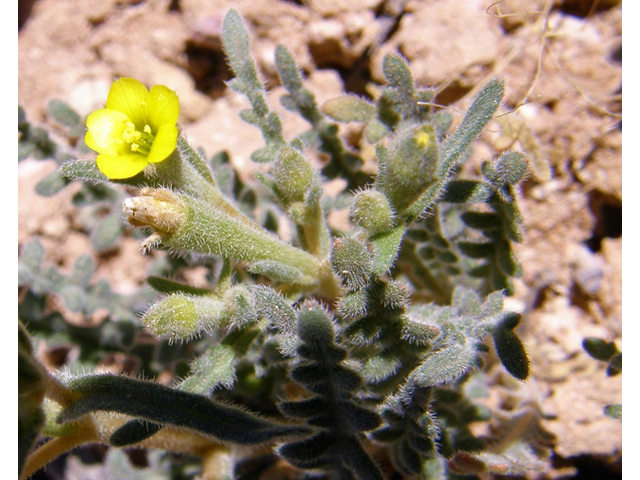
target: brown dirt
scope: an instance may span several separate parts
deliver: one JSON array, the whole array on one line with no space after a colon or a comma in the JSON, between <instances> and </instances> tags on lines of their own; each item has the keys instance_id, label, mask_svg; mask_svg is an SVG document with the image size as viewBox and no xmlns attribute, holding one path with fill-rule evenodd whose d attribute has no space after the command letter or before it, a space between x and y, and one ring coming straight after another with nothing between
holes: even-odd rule
<instances>
[{"instance_id":1,"label":"brown dirt","mask_svg":"<svg viewBox=\"0 0 640 480\"><path fill-rule=\"evenodd\" d=\"M622 9L620 1L552 0L340 0L275 1L263 0L42 0L20 3L19 58L19 101L32 122L47 124L46 106L49 99L63 99L83 115L102 105L113 77L132 76L149 85L164 84L176 90L181 100L183 130L195 146L202 146L209 155L226 148L241 171L248 170L248 155L263 144L260 135L236 116L246 102L222 85L228 74L220 48L219 35L224 12L232 6L240 11L250 26L256 58L275 99L279 92L272 54L277 43L284 43L292 52L320 102L346 90L361 94L380 78L381 59L387 52L400 52L408 58L414 76L422 85L438 87L438 101L462 110L479 87L491 76L503 76L507 90L502 115L491 127L476 150L475 161L508 147L526 151L532 163L532 176L523 188L521 204L527 223L526 242L517 249L525 271L510 305L527 313L522 332L532 359L533 378L528 385L539 395L541 408L549 417L544 426L556 435L555 461L541 477L572 477L580 467L579 459L596 459L615 477L622 455L621 423L602 415L604 404L622 402L622 377L607 378L603 366L587 357L580 344L585 336L598 336L622 343L622 178L621 81ZM76 228L69 190L47 200L33 193L33 184L54 167L51 162L22 161L19 168L19 245L34 234L40 236L52 260L64 266L92 248ZM100 272L125 291L142 279L145 263L132 240L109 258L99 258ZM284 112L286 129L293 135L300 127L299 120Z\"/></svg>"}]
</instances>

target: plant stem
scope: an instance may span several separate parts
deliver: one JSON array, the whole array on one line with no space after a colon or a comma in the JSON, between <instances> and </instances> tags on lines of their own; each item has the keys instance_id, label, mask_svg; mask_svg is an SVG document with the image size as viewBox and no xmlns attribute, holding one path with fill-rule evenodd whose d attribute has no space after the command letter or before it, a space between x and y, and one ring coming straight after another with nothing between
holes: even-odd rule
<instances>
[{"instance_id":1,"label":"plant stem","mask_svg":"<svg viewBox=\"0 0 640 480\"><path fill-rule=\"evenodd\" d=\"M85 424L83 429L74 435L65 437L54 438L32 452L27 459L24 467L22 476L20 480L24 480L53 460L76 447L84 444L98 441L99 436L97 431L92 424Z\"/></svg>"}]
</instances>

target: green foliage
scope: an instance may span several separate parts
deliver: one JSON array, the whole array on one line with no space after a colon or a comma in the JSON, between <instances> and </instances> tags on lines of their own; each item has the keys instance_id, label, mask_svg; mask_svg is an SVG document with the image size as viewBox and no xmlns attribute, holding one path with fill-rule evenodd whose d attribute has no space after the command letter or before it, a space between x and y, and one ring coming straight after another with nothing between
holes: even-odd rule
<instances>
[{"instance_id":1,"label":"green foliage","mask_svg":"<svg viewBox=\"0 0 640 480\"><path fill-rule=\"evenodd\" d=\"M602 362L606 362L607 366L606 373L607 376L615 376L622 373L622 354L614 342L608 342L602 339L595 337L590 337L583 340L583 349L593 358ZM622 404L614 404L612 405L606 405L603 410L606 416L617 419L622 419Z\"/></svg>"},{"instance_id":2,"label":"green foliage","mask_svg":"<svg viewBox=\"0 0 640 480\"><path fill-rule=\"evenodd\" d=\"M89 413L97 411L117 412L146 420L150 422L192 430L220 441L227 441L242 445L255 445L274 438L307 433L307 428L277 424L254 415L242 409L214 402L200 395L196 395L167 387L154 383L117 375L98 375L94 376L83 376L68 383L69 390L79 398L69 405L58 415L57 422L62 423L77 419ZM122 438L126 435L120 430L116 430L114 434L121 444L128 444Z\"/></svg>"},{"instance_id":3,"label":"green foliage","mask_svg":"<svg viewBox=\"0 0 640 480\"><path fill-rule=\"evenodd\" d=\"M306 421L307 424L319 428L311 438L284 444L277 452L292 464L303 469L319 469L349 477L365 480L383 479L382 474L362 444L363 433L375 429L381 423L378 415L358 402L355 393L362 384L362 380L357 372L344 364L348 351L335 343L335 333L331 319L321 306L306 302L300 309L298 319L298 333L301 343L297 350L299 361L292 366L289 377L312 393L310 397L300 400L282 402L277 406L285 416Z\"/></svg>"},{"instance_id":4,"label":"green foliage","mask_svg":"<svg viewBox=\"0 0 640 480\"><path fill-rule=\"evenodd\" d=\"M39 160L50 159L60 163L73 159L75 152L86 152L87 148L82 139L85 131L84 120L70 106L59 100L52 100L48 106L48 112L55 125L64 131L68 139L68 145L61 145L44 129L31 124L27 119L24 111L19 105L18 110L18 161L31 157ZM69 184L70 180L63 175L59 171L55 171L36 185L36 192L45 196L52 196Z\"/></svg>"},{"instance_id":5,"label":"green foliage","mask_svg":"<svg viewBox=\"0 0 640 480\"><path fill-rule=\"evenodd\" d=\"M460 177L470 149L501 103L504 87L500 79L491 80L478 94L454 131L452 115L434 106L434 91L416 87L406 60L392 53L382 60L386 84L378 98L366 99L348 95L318 105L285 46L276 47L276 68L286 93L280 100L285 108L300 115L310 127L296 138L287 140L250 53L249 35L238 12L230 10L221 28L223 47L235 77L228 85L250 103L239 115L260 131L265 144L250 157L264 165L254 184L243 184L230 165L227 151L208 159L180 136L176 151L152 170L124 180L110 181L72 144L73 160L63 159L56 175L42 190L52 194L71 180L85 182L75 200L96 251L112 249L123 235L136 234L119 222L121 204L130 226L148 231L141 250L166 250L174 255L161 256L150 268L146 285L126 296L115 294L106 282L93 280L95 265L91 256L81 256L69 274L47 264L43 247L36 239L23 246L19 261L20 317L35 337L51 345L67 343L79 346L78 360L63 379L42 381L46 372L28 347L26 332L20 327L19 395L26 399L19 413L20 467L32 472L45 462L39 458L62 445L102 442L113 447L135 446L179 451L201 458L200 474L260 476L269 458L279 457L292 467L287 476L302 479L320 472L331 478L375 480L397 476L452 479L458 476L491 473L522 475L536 460L525 445L525 431L500 440L499 450L490 436L473 436L470 424L490 420L511 426L507 417L495 416L470 393L472 380L490 388L480 373L492 347L507 373L523 382L530 375L526 350L516 331L521 315L503 310L503 297L512 291L511 279L521 273L511 245L522 240L522 217L517 206L517 186L526 178L527 162L521 153L506 152L482 165L480 178ZM19 110L20 155L58 159L56 143L26 121ZM115 352L135 357L144 378L170 378L169 384L122 375L93 374L104 355ZM373 178L363 171L364 157L342 140L340 123L361 124L364 140L374 146L379 173ZM50 104L51 115L78 144L80 117L62 103ZM178 280L180 272L196 265L206 270L208 285L196 287ZM351 225L338 233L326 220L333 207L348 210ZM336 198L329 198L323 188L328 179L346 179L346 189ZM131 466L113 452L107 462L114 471L129 471ZM85 321L101 314L103 320L82 328L68 320L69 311ZM592 350L616 367L615 352L594 346ZM264 462L256 461L242 447L258 445ZM290 243L275 234L282 225L292 226ZM47 436L50 448L33 448L38 436ZM327 161L319 168L313 152L320 152ZM168 472L156 461L153 467L163 477ZM64 308L48 308L52 297Z\"/></svg>"}]
</instances>

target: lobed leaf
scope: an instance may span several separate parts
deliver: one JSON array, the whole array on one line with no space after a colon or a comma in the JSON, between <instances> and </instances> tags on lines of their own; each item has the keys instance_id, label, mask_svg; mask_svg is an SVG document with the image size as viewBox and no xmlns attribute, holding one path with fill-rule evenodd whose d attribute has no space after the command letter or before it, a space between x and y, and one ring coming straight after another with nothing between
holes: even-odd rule
<instances>
[{"instance_id":1,"label":"lobed leaf","mask_svg":"<svg viewBox=\"0 0 640 480\"><path fill-rule=\"evenodd\" d=\"M155 423L189 429L217 440L244 445L254 445L279 438L295 435L303 435L309 432L308 428L281 424L262 418L243 409L225 404L221 404L202 396L177 390L152 382L134 379L129 377L105 374L81 377L69 382L68 388L80 398L66 407L58 417L58 422L62 423L78 419L87 414L98 411L114 412L128 415Z\"/></svg>"}]
</instances>

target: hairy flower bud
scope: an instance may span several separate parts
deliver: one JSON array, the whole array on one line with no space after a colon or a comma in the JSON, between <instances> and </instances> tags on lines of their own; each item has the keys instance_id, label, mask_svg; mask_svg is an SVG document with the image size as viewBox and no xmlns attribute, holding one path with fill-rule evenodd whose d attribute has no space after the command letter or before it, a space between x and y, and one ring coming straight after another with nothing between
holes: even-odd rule
<instances>
[{"instance_id":1,"label":"hairy flower bud","mask_svg":"<svg viewBox=\"0 0 640 480\"><path fill-rule=\"evenodd\" d=\"M378 158L382 163L376 187L385 193L392 205L399 211L404 210L420 197L420 196L434 180L438 163L439 149L438 141L434 127L428 124L421 125L407 125L400 128L394 138L386 149L378 150L379 157L382 153L385 158Z\"/></svg>"},{"instance_id":2,"label":"hairy flower bud","mask_svg":"<svg viewBox=\"0 0 640 480\"><path fill-rule=\"evenodd\" d=\"M292 147L285 146L281 148L271 172L275 179L275 185L277 193L285 203L299 202L303 201L314 180L314 169L303 155Z\"/></svg>"},{"instance_id":3,"label":"hairy flower bud","mask_svg":"<svg viewBox=\"0 0 640 480\"><path fill-rule=\"evenodd\" d=\"M393 226L394 214L393 210L386 196L382 193L373 189L367 189L361 191L356 194L349 212L351 221L355 224L365 229L371 234L383 232L388 230Z\"/></svg>"},{"instance_id":4,"label":"hairy flower bud","mask_svg":"<svg viewBox=\"0 0 640 480\"><path fill-rule=\"evenodd\" d=\"M185 216L184 209L178 197L169 190L163 189L154 190L150 189L144 189L141 196L126 199L123 204L123 210L131 225L141 227L151 227L159 234L175 232L182 224Z\"/></svg>"},{"instance_id":5,"label":"hairy flower bud","mask_svg":"<svg viewBox=\"0 0 640 480\"><path fill-rule=\"evenodd\" d=\"M155 333L160 336L180 340L187 340L198 336L202 331L216 326L223 321L224 314L223 302L212 298L186 295L182 294L175 294L167 297L150 308L143 317L143 323Z\"/></svg>"}]
</instances>

